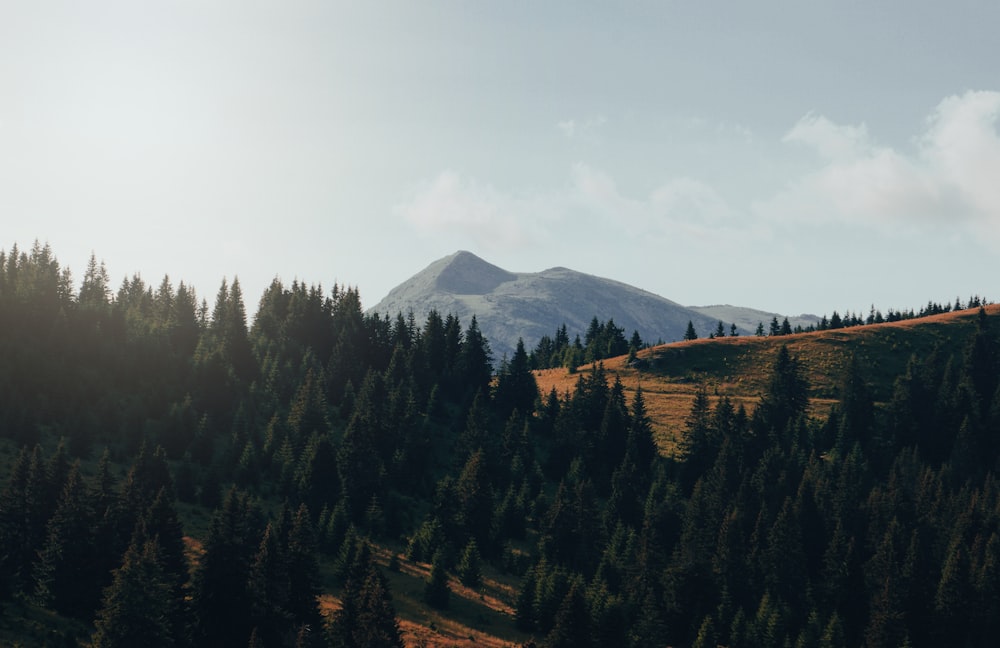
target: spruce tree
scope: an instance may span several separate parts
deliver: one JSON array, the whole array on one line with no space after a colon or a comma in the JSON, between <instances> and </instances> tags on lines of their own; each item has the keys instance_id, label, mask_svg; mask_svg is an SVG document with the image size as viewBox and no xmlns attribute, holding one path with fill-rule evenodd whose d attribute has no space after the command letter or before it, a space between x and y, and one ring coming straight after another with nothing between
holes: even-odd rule
<instances>
[{"instance_id":1,"label":"spruce tree","mask_svg":"<svg viewBox=\"0 0 1000 648\"><path fill-rule=\"evenodd\" d=\"M93 529L93 517L87 499L87 492L79 473L78 465L74 464L66 481L58 506L48 524L46 541L39 553L39 559L35 566L36 596L40 602L65 615L89 619L100 602L100 575L94 571L96 552L94 545Z\"/></svg>"},{"instance_id":2,"label":"spruce tree","mask_svg":"<svg viewBox=\"0 0 1000 648\"><path fill-rule=\"evenodd\" d=\"M297 626L305 626L318 629L321 624L318 600L319 590L319 565L317 559L318 544L308 509L303 503L295 513L287 539L287 560L290 591L288 610Z\"/></svg>"},{"instance_id":3,"label":"spruce tree","mask_svg":"<svg viewBox=\"0 0 1000 648\"><path fill-rule=\"evenodd\" d=\"M592 645L592 640L590 624L590 617L581 583L575 580L560 604L555 616L552 629L546 637L544 645L548 648L585 648Z\"/></svg>"},{"instance_id":4,"label":"spruce tree","mask_svg":"<svg viewBox=\"0 0 1000 648\"><path fill-rule=\"evenodd\" d=\"M334 648L402 648L403 644L397 619L389 589L384 577L371 560L370 553L363 553L361 562L356 565L345 585L341 608L334 614L327 631L329 644Z\"/></svg>"},{"instance_id":5,"label":"spruce tree","mask_svg":"<svg viewBox=\"0 0 1000 648\"><path fill-rule=\"evenodd\" d=\"M290 586L288 570L288 562L279 536L272 524L267 524L257 552L249 569L247 588L249 607L248 611L252 617L255 625L252 632L263 645L280 645L290 631L292 618L289 612Z\"/></svg>"},{"instance_id":6,"label":"spruce tree","mask_svg":"<svg viewBox=\"0 0 1000 648\"><path fill-rule=\"evenodd\" d=\"M512 411L529 412L534 411L534 406L538 396L538 389L534 375L531 371L523 340L519 338L515 351L511 359L500 373L497 380L495 403L502 420L506 419Z\"/></svg>"},{"instance_id":7,"label":"spruce tree","mask_svg":"<svg viewBox=\"0 0 1000 648\"><path fill-rule=\"evenodd\" d=\"M191 602L194 625L193 634L195 642L204 645L229 645L245 643L252 628L246 614L249 603L247 587L250 566L259 545L261 531L254 524L254 511L246 495L232 488L227 494L221 509L214 515L198 570L195 574Z\"/></svg>"},{"instance_id":8,"label":"spruce tree","mask_svg":"<svg viewBox=\"0 0 1000 648\"><path fill-rule=\"evenodd\" d=\"M171 621L172 611L179 602L172 596L170 584L163 574L155 541L147 540L142 545L132 544L126 552L121 567L115 571L112 584L106 589L102 607L98 613L91 645L94 648L128 648L139 645L154 648L168 648L176 645L178 638L174 636Z\"/></svg>"},{"instance_id":9,"label":"spruce tree","mask_svg":"<svg viewBox=\"0 0 1000 648\"><path fill-rule=\"evenodd\" d=\"M468 543L464 549L457 568L458 575L462 583L471 588L477 588L481 582L481 557L474 537Z\"/></svg>"},{"instance_id":10,"label":"spruce tree","mask_svg":"<svg viewBox=\"0 0 1000 648\"><path fill-rule=\"evenodd\" d=\"M449 605L450 591L446 569L444 565L444 554L439 550L435 555L432 563L432 567L429 579L425 585L423 597L425 602L432 607L436 609L446 609Z\"/></svg>"}]
</instances>

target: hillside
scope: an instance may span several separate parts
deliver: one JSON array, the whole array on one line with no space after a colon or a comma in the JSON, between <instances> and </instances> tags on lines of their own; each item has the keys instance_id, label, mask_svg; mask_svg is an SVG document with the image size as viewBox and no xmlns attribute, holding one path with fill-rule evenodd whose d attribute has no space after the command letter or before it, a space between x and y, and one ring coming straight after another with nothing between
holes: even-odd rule
<instances>
[{"instance_id":1,"label":"hillside","mask_svg":"<svg viewBox=\"0 0 1000 648\"><path fill-rule=\"evenodd\" d=\"M772 365L780 347L787 346L791 354L798 357L806 371L812 414L824 417L840 394L840 383L853 353L867 378L876 403L890 399L894 378L903 374L912 354L927 356L937 347L948 354L960 351L977 324L978 308L895 322L774 337L741 336L677 342L640 351L638 365L627 367L625 356L604 361L607 372L619 376L631 396L638 385L642 386L661 448L670 453L676 446L699 385L707 385L711 397L727 396L751 410L765 389L767 377L766 368ZM560 394L571 391L586 367L580 367L577 374L560 368L535 372L542 395L554 388ZM1000 305L992 305L985 308L991 319L1000 318Z\"/></svg>"},{"instance_id":2,"label":"hillside","mask_svg":"<svg viewBox=\"0 0 1000 648\"><path fill-rule=\"evenodd\" d=\"M490 343L496 360L511 355L520 337L530 349L543 335L551 335L564 323L571 336L584 333L593 318L612 319L628 336L636 330L644 340L682 340L688 321L692 322L700 335L708 335L719 323L714 316L700 313L657 295L623 283L558 267L535 273L513 273L491 264L468 252L461 251L435 262L398 286L367 312L391 316L412 312L419 322L434 308L443 315L456 314L464 324L475 314L479 326ZM744 334L754 329L741 329Z\"/></svg>"},{"instance_id":3,"label":"hillside","mask_svg":"<svg viewBox=\"0 0 1000 648\"><path fill-rule=\"evenodd\" d=\"M433 316L407 327L361 311L359 293L272 283L248 327L241 288L223 281L210 316L190 289L163 281L156 291L134 276L114 295L94 263L76 294L48 247L0 258L0 521L0 645L129 646L205 646L510 645L587 646L987 646L996 642L1000 585L1000 320L997 306L887 324L770 338L738 337L663 345L587 367L534 374L522 349L495 371L479 330ZM437 272L444 286L469 293L513 282L508 273L464 257L457 273Z\"/></svg>"}]
</instances>

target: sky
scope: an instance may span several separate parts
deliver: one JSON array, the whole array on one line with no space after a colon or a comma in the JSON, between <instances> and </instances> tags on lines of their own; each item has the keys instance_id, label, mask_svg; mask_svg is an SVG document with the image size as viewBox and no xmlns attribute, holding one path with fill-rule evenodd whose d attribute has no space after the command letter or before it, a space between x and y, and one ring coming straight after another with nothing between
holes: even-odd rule
<instances>
[{"instance_id":1,"label":"sky","mask_svg":"<svg viewBox=\"0 0 1000 648\"><path fill-rule=\"evenodd\" d=\"M912 308L977 295L1000 300L1000 72L1000 4L991 1L895 2L826 1L690 2L281 1L67 2L0 0L0 248L47 243L79 281L92 254L106 263L114 287L135 273L150 283L183 281L211 302L223 279L239 278L250 314L271 279L357 287L366 308L438 258L466 249L511 272L537 272L557 265L626 282L686 305L734 304L790 315Z\"/></svg>"}]
</instances>

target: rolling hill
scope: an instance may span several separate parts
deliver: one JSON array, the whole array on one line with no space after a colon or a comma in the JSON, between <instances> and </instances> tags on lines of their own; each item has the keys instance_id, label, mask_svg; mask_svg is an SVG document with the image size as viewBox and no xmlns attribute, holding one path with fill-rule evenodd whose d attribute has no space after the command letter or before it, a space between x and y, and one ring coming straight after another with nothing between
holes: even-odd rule
<instances>
[{"instance_id":1,"label":"rolling hill","mask_svg":"<svg viewBox=\"0 0 1000 648\"><path fill-rule=\"evenodd\" d=\"M786 345L792 355L798 357L809 381L811 414L824 417L839 396L839 385L852 355L856 357L877 403L891 399L894 380L904 372L911 356L930 354L936 347L947 354L961 352L976 326L979 309L969 309L933 316L887 323L774 337L749 336L694 340L656 346L638 353L640 362L629 366L624 356L603 361L607 373L619 376L630 396L641 384L662 452L670 454L680 437L695 394L701 385L706 385L711 399L726 396L752 411L764 389L771 367L780 347ZM535 372L540 391L544 395L554 388L559 395L572 390L581 372L588 371L582 367L575 373L554 369ZM991 320L1000 319L1000 304L984 307Z\"/></svg>"}]
</instances>

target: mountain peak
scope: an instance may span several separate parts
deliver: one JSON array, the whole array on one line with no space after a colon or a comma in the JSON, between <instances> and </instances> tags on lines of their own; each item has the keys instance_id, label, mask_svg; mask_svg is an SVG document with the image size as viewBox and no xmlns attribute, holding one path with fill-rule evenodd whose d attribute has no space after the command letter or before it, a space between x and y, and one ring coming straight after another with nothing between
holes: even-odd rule
<instances>
[{"instance_id":1,"label":"mountain peak","mask_svg":"<svg viewBox=\"0 0 1000 648\"><path fill-rule=\"evenodd\" d=\"M434 282L436 288L444 292L460 295L483 295L491 292L502 284L517 279L516 275L489 263L469 251L459 251L454 254L441 260L441 266L437 273Z\"/></svg>"},{"instance_id":2,"label":"mountain peak","mask_svg":"<svg viewBox=\"0 0 1000 648\"><path fill-rule=\"evenodd\" d=\"M565 324L571 335L584 334L593 318L611 319L629 335L635 330L648 341L681 339L690 320L705 335L717 325L717 321L662 297L626 284L560 267L534 273L513 273L492 264L467 251L459 251L433 263L395 288L371 310L377 313L391 315L410 312L421 318L433 309L442 315L453 314L466 323L476 314L479 327L490 343L496 360L511 356L520 337L530 348Z\"/></svg>"}]
</instances>

